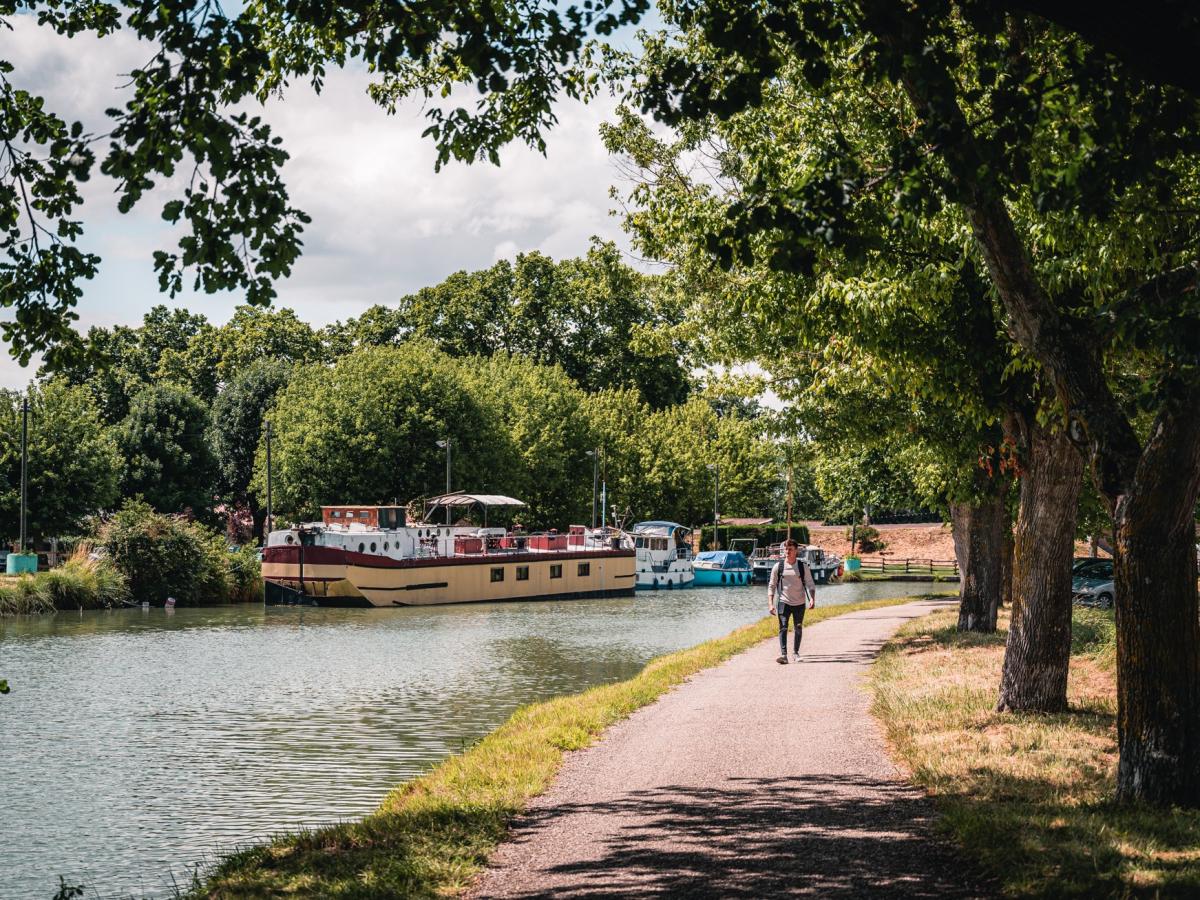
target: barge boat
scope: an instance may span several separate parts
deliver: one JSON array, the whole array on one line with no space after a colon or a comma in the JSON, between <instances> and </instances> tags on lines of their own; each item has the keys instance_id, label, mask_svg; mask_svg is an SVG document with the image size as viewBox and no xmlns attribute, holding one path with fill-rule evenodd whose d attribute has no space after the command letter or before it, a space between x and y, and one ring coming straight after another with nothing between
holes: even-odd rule
<instances>
[{"instance_id":1,"label":"barge boat","mask_svg":"<svg viewBox=\"0 0 1200 900\"><path fill-rule=\"evenodd\" d=\"M323 506L322 521L271 532L264 549L262 566L267 604L300 604L318 606L391 607L513 600L632 596L636 584L635 552L629 537L613 530L571 526L567 532L532 533L485 526L489 508L524 506L518 499L496 495L458 493L427 500L422 522L408 524L404 506ZM485 527L432 523L439 511L474 509L483 509Z\"/></svg>"}]
</instances>

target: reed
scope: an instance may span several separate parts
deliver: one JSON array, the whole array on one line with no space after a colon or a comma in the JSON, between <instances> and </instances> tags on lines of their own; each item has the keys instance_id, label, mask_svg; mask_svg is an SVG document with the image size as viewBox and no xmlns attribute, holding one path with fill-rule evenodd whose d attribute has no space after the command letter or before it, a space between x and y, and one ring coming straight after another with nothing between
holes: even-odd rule
<instances>
[{"instance_id":1,"label":"reed","mask_svg":"<svg viewBox=\"0 0 1200 900\"><path fill-rule=\"evenodd\" d=\"M0 615L37 614L58 610L103 609L122 605L129 600L128 580L107 559L92 557L90 544L78 545L70 558L59 567L43 572L0 580Z\"/></svg>"}]
</instances>

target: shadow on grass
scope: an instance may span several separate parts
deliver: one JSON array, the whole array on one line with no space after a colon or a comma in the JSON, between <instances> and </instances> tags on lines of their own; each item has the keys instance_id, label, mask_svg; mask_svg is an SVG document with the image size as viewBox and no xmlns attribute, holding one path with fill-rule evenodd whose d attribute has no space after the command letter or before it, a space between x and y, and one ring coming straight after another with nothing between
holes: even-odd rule
<instances>
[{"instance_id":1,"label":"shadow on grass","mask_svg":"<svg viewBox=\"0 0 1200 900\"><path fill-rule=\"evenodd\" d=\"M1200 812L1118 805L1108 801L1092 803L1060 802L1061 789L1045 780L989 771L972 773L993 787L988 793L961 793L939 796L940 827L956 835L987 868L1004 879L1007 893L1025 896L1063 897L1120 896L1200 897Z\"/></svg>"}]
</instances>

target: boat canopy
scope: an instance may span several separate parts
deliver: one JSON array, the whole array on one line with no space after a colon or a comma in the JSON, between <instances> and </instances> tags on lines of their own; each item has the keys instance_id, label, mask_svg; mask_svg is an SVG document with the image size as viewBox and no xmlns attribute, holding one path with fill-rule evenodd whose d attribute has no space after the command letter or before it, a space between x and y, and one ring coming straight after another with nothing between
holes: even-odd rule
<instances>
[{"instance_id":1,"label":"boat canopy","mask_svg":"<svg viewBox=\"0 0 1200 900\"><path fill-rule=\"evenodd\" d=\"M454 492L426 499L424 503L427 510L448 507L469 507L477 505L490 508L503 507L523 507L527 504L514 498L502 495L482 494L471 494L463 492Z\"/></svg>"},{"instance_id":2,"label":"boat canopy","mask_svg":"<svg viewBox=\"0 0 1200 900\"><path fill-rule=\"evenodd\" d=\"M716 551L705 551L697 555L696 560L700 562L709 562L722 569L746 569L750 568L749 560L742 552L738 551L720 550Z\"/></svg>"},{"instance_id":3,"label":"boat canopy","mask_svg":"<svg viewBox=\"0 0 1200 900\"><path fill-rule=\"evenodd\" d=\"M686 532L691 530L675 522L659 520L653 520L651 521L639 522L632 526L631 532L666 535L670 535L681 529Z\"/></svg>"}]
</instances>

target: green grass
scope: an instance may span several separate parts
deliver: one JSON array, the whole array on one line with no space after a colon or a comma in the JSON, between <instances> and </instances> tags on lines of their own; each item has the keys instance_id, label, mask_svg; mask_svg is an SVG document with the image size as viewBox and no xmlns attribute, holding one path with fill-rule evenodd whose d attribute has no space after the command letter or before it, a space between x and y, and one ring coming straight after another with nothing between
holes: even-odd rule
<instances>
[{"instance_id":1,"label":"green grass","mask_svg":"<svg viewBox=\"0 0 1200 900\"><path fill-rule=\"evenodd\" d=\"M462 754L447 759L428 774L395 788L376 812L357 822L276 838L269 843L239 852L219 864L189 896L212 898L272 898L276 897L375 898L448 896L465 891L507 831L509 821L551 784L565 752L588 746L607 728L693 675L771 637L778 631L774 618L767 618L725 636L654 660L632 679L518 709L506 723ZM806 624L850 612L904 603L904 599L811 609Z\"/></svg>"},{"instance_id":2,"label":"green grass","mask_svg":"<svg viewBox=\"0 0 1200 900\"><path fill-rule=\"evenodd\" d=\"M1059 716L994 712L1006 632L988 636L957 634L953 613L941 612L906 625L883 650L873 669L874 711L884 724L895 753L938 804L944 826L963 847L967 858L977 860L1008 895L1055 897L1200 896L1200 812L1114 804L1116 753L1115 632L1110 611L1076 610L1069 687L1070 711Z\"/></svg>"},{"instance_id":3,"label":"green grass","mask_svg":"<svg viewBox=\"0 0 1200 900\"><path fill-rule=\"evenodd\" d=\"M127 579L113 566L103 559L89 559L85 551L74 555L61 566L47 571L0 579L0 615L39 614L57 610L102 609L120 605L129 595Z\"/></svg>"}]
</instances>

